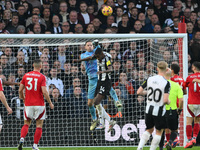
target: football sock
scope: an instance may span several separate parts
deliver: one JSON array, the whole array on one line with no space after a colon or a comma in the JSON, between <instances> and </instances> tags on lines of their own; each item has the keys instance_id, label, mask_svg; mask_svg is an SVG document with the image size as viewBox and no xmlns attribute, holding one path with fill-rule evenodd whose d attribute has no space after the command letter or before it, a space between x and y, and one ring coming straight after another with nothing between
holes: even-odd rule
<instances>
[{"instance_id":1,"label":"football sock","mask_svg":"<svg viewBox=\"0 0 200 150\"><path fill-rule=\"evenodd\" d=\"M144 147L144 146L147 142L149 140L150 134L148 131L145 131L142 136L139 143L138 148L138 150L139 150Z\"/></svg>"},{"instance_id":2,"label":"football sock","mask_svg":"<svg viewBox=\"0 0 200 150\"><path fill-rule=\"evenodd\" d=\"M97 119L96 114L96 110L94 106L90 106L89 109L91 115L93 120L96 120Z\"/></svg>"},{"instance_id":3,"label":"football sock","mask_svg":"<svg viewBox=\"0 0 200 150\"><path fill-rule=\"evenodd\" d=\"M160 144L161 136L160 135L154 135L153 139L151 143L150 150L156 150L156 147L157 149L159 142Z\"/></svg>"},{"instance_id":4,"label":"football sock","mask_svg":"<svg viewBox=\"0 0 200 150\"><path fill-rule=\"evenodd\" d=\"M96 104L96 108L98 112L99 118L101 124L104 124L104 117L103 108L101 104L97 105Z\"/></svg>"},{"instance_id":5,"label":"football sock","mask_svg":"<svg viewBox=\"0 0 200 150\"><path fill-rule=\"evenodd\" d=\"M22 127L21 132L21 138L25 138L28 132L29 126L26 124Z\"/></svg>"},{"instance_id":6,"label":"football sock","mask_svg":"<svg viewBox=\"0 0 200 150\"><path fill-rule=\"evenodd\" d=\"M2 129L2 125L0 125L0 133Z\"/></svg>"},{"instance_id":7,"label":"football sock","mask_svg":"<svg viewBox=\"0 0 200 150\"><path fill-rule=\"evenodd\" d=\"M109 122L110 122L110 117L107 113L103 107L102 106L103 113L103 117Z\"/></svg>"},{"instance_id":8,"label":"football sock","mask_svg":"<svg viewBox=\"0 0 200 150\"><path fill-rule=\"evenodd\" d=\"M160 148L163 148L164 144L165 135L165 131L163 131L161 139L159 145Z\"/></svg>"},{"instance_id":9,"label":"football sock","mask_svg":"<svg viewBox=\"0 0 200 150\"><path fill-rule=\"evenodd\" d=\"M38 144L40 139L42 135L42 128L37 127L34 135L34 144Z\"/></svg>"},{"instance_id":10,"label":"football sock","mask_svg":"<svg viewBox=\"0 0 200 150\"><path fill-rule=\"evenodd\" d=\"M172 131L171 133L169 142L170 144L171 145L176 138L178 134L176 131Z\"/></svg>"},{"instance_id":11,"label":"football sock","mask_svg":"<svg viewBox=\"0 0 200 150\"><path fill-rule=\"evenodd\" d=\"M187 138L188 140L192 138L192 125L186 125L186 132Z\"/></svg>"},{"instance_id":12,"label":"football sock","mask_svg":"<svg viewBox=\"0 0 200 150\"><path fill-rule=\"evenodd\" d=\"M166 139L168 143L170 139L170 134L172 133L166 133L165 136L166 134Z\"/></svg>"},{"instance_id":13,"label":"football sock","mask_svg":"<svg viewBox=\"0 0 200 150\"><path fill-rule=\"evenodd\" d=\"M117 101L119 100L115 91L112 86L109 92L109 93L114 100Z\"/></svg>"},{"instance_id":14,"label":"football sock","mask_svg":"<svg viewBox=\"0 0 200 150\"><path fill-rule=\"evenodd\" d=\"M197 123L195 123L193 129L193 137L196 137L197 138L199 131L199 124Z\"/></svg>"}]
</instances>

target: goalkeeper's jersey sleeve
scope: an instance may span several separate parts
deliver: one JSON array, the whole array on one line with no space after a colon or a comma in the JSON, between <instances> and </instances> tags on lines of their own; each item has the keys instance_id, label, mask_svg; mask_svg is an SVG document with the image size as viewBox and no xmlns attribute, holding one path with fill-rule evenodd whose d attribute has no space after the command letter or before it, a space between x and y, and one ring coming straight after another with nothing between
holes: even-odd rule
<instances>
[{"instance_id":1,"label":"goalkeeper's jersey sleeve","mask_svg":"<svg viewBox=\"0 0 200 150\"><path fill-rule=\"evenodd\" d=\"M85 63L86 72L88 76L89 79L95 78L99 77L97 75L97 61L95 58L94 60L86 61L84 61ZM97 46L94 50L90 52L86 51L85 53L81 54L81 59L89 57L94 55L95 52L97 48L101 47L99 46Z\"/></svg>"}]
</instances>

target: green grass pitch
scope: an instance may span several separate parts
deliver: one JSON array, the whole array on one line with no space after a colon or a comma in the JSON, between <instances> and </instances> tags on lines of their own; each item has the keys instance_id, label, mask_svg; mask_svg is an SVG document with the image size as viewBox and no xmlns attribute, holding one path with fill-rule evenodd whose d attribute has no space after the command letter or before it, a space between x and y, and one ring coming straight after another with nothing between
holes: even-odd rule
<instances>
[{"instance_id":1,"label":"green grass pitch","mask_svg":"<svg viewBox=\"0 0 200 150\"><path fill-rule=\"evenodd\" d=\"M81 147L83 148L77 147L79 148L73 147L68 147L64 148L40 148L40 150L103 150L101 149L108 150L137 150L137 148L135 147ZM0 150L17 150L17 148L0 148ZM191 150L200 150L200 147L196 147L196 146L190 149ZM182 150L185 148L181 147L177 147L172 150ZM23 148L23 150L32 150L32 148ZM149 150L149 147L146 147L142 150ZM156 149L159 150L159 148Z\"/></svg>"}]
</instances>

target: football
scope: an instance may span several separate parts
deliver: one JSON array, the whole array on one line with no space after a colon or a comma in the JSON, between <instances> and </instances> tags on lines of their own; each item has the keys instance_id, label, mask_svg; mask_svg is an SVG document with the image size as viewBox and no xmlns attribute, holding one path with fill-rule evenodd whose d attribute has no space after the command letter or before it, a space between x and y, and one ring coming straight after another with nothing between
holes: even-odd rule
<instances>
[{"instance_id":1,"label":"football","mask_svg":"<svg viewBox=\"0 0 200 150\"><path fill-rule=\"evenodd\" d=\"M102 13L104 16L109 16L113 13L113 9L109 6L105 6L104 8L103 6Z\"/></svg>"}]
</instances>

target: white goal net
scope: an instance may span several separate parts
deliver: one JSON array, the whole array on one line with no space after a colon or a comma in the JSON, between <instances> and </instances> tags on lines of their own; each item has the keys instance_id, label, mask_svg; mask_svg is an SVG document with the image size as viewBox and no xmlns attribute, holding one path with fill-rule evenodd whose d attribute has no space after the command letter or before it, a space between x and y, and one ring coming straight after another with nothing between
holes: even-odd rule
<instances>
[{"instance_id":1,"label":"white goal net","mask_svg":"<svg viewBox=\"0 0 200 150\"><path fill-rule=\"evenodd\" d=\"M140 137L145 130L144 114L145 102L141 100L146 98L137 98L136 91L145 79L157 73L156 68L157 61L165 60L169 65L173 63L178 63L181 68L180 75L185 79L187 75L187 34L111 34L81 35L30 35L0 35L0 78L12 82L20 82L24 74L32 70L32 64L35 59L39 59L43 61L42 72L47 78L47 83L49 92L51 99L55 106L54 110L50 110L49 105L46 105L47 118L44 123L42 137L39 143L39 146L135 146L138 144ZM88 80L83 63L74 63L72 59L79 59L80 54L85 52L84 45L87 40L92 41L97 39L102 49L112 55L112 65L114 70L112 73L112 85L124 107L117 108L114 102L109 96L102 103L107 112L117 123L111 133L107 133L105 130L97 131L90 131L90 126L92 121L87 102ZM4 85L4 92L9 104L14 111L12 115L8 116L6 111L2 104L0 104L1 115L3 126L0 136L0 147L16 147L20 138L20 131L23 124L23 110L24 106L22 101L18 97L18 86L8 86ZM35 120L29 129L29 133L25 139L25 147L30 147L33 143L33 139L35 128ZM180 121L179 135L182 145L184 141L183 129L184 120L182 115Z\"/></svg>"}]
</instances>

